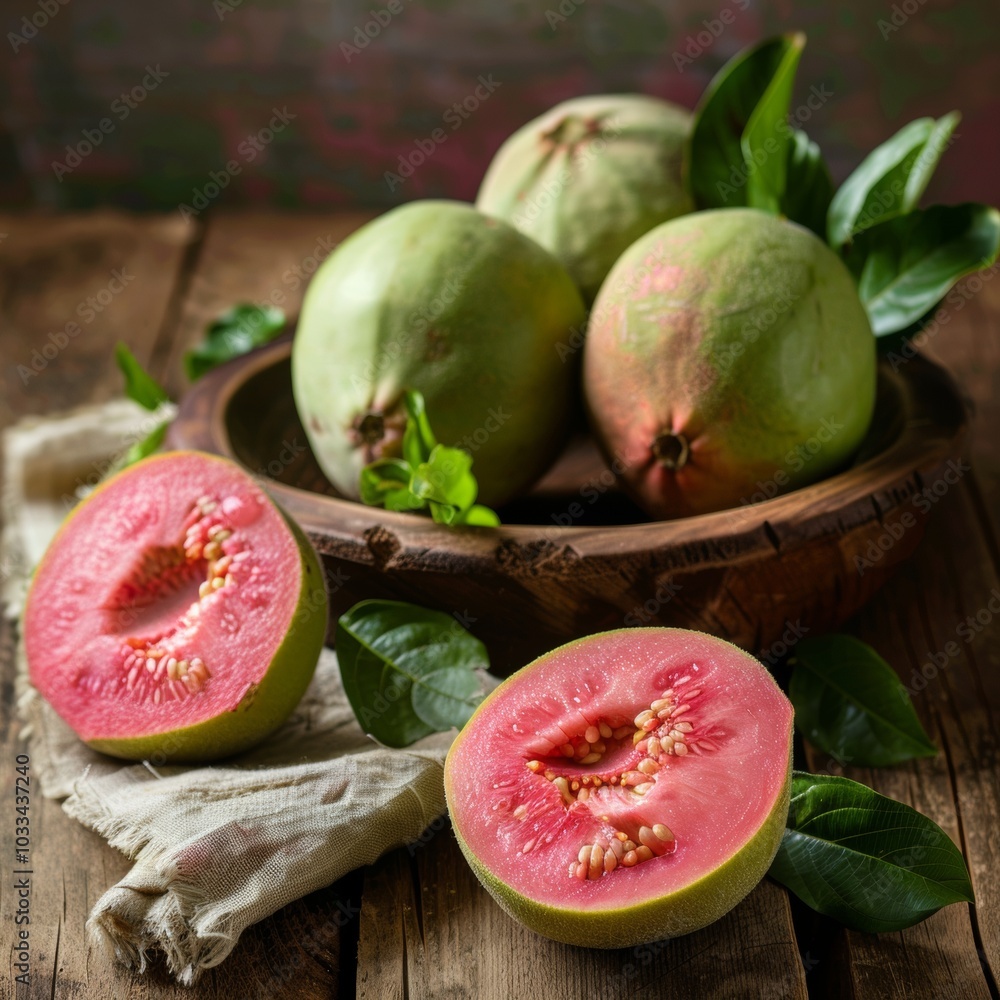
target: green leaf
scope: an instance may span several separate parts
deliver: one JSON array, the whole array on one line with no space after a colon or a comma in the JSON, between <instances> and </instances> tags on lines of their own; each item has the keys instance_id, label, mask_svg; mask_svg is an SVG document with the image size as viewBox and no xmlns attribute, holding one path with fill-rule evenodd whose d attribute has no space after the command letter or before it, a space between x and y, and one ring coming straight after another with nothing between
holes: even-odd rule
<instances>
[{"instance_id":1,"label":"green leaf","mask_svg":"<svg viewBox=\"0 0 1000 1000\"><path fill-rule=\"evenodd\" d=\"M160 423L142 440L133 444L115 466L113 471L117 472L141 460L159 449L164 440L172 419L167 419Z\"/></svg>"},{"instance_id":2,"label":"green leaf","mask_svg":"<svg viewBox=\"0 0 1000 1000\"><path fill-rule=\"evenodd\" d=\"M974 202L951 206L936 206L923 210L915 210L863 231L845 251L844 258L858 284L858 290L876 336L882 336L904 329L933 308L960 277L990 265L996 260L1000 243L1000 211Z\"/></svg>"},{"instance_id":3,"label":"green leaf","mask_svg":"<svg viewBox=\"0 0 1000 1000\"><path fill-rule=\"evenodd\" d=\"M769 873L816 911L838 919L848 927L867 932L887 932L909 927L951 903L974 901L972 889L962 853L936 823L903 803L881 795L866 786L844 778L794 772L787 828Z\"/></svg>"},{"instance_id":4,"label":"green leaf","mask_svg":"<svg viewBox=\"0 0 1000 1000\"><path fill-rule=\"evenodd\" d=\"M458 516L455 523L468 525L494 527L500 525L500 520L497 514L490 508L482 505L474 504Z\"/></svg>"},{"instance_id":5,"label":"green leaf","mask_svg":"<svg viewBox=\"0 0 1000 1000\"><path fill-rule=\"evenodd\" d=\"M422 394L416 391L407 391L404 398L404 404L409 418L404 432L402 448L404 457L414 469L429 458L437 443L426 413L425 403Z\"/></svg>"},{"instance_id":6,"label":"green leaf","mask_svg":"<svg viewBox=\"0 0 1000 1000\"><path fill-rule=\"evenodd\" d=\"M483 696L482 685L474 670L489 668L486 648L450 615L403 602L370 600L357 604L339 618L336 633L336 649L345 691L355 714L365 731L387 746L404 747L430 733L464 725Z\"/></svg>"},{"instance_id":7,"label":"green leaf","mask_svg":"<svg viewBox=\"0 0 1000 1000\"><path fill-rule=\"evenodd\" d=\"M453 505L439 502L434 500L429 500L427 503L431 513L433 521L437 523L449 525L455 524L457 519L461 513L459 509Z\"/></svg>"},{"instance_id":8,"label":"green leaf","mask_svg":"<svg viewBox=\"0 0 1000 1000\"><path fill-rule=\"evenodd\" d=\"M413 471L408 463L399 459L377 459L362 470L360 478L360 495L363 503L376 506L383 506L391 510L404 510L422 506L422 502L411 494L409 486Z\"/></svg>"},{"instance_id":9,"label":"green leaf","mask_svg":"<svg viewBox=\"0 0 1000 1000\"><path fill-rule=\"evenodd\" d=\"M802 34L790 34L768 40L737 55L718 72L709 85L698 107L687 151L686 175L692 196L699 209L743 206L768 202L776 198L779 203L783 192L792 129L786 123L791 82L805 40ZM762 167L747 161L746 156L761 148L767 159ZM750 177L764 170L767 176L753 182L753 201L750 195ZM778 145L776 149L767 150L768 138Z\"/></svg>"},{"instance_id":10,"label":"green leaf","mask_svg":"<svg viewBox=\"0 0 1000 1000\"><path fill-rule=\"evenodd\" d=\"M428 507L435 523L491 526L499 524L499 518L488 508L474 504L479 489L476 479L471 471L472 457L461 449L438 445L427 417L423 396L417 391L407 391L404 398L408 418L402 441L403 459L383 459L369 464L361 472L359 490L363 503L383 506L390 510L413 511Z\"/></svg>"},{"instance_id":11,"label":"green leaf","mask_svg":"<svg viewBox=\"0 0 1000 1000\"><path fill-rule=\"evenodd\" d=\"M193 382L212 369L269 342L281 333L285 325L285 315L282 310L273 306L260 306L249 303L241 303L219 315L207 328L204 340L184 354L184 364L187 377Z\"/></svg>"},{"instance_id":12,"label":"green leaf","mask_svg":"<svg viewBox=\"0 0 1000 1000\"><path fill-rule=\"evenodd\" d=\"M125 395L147 410L154 410L169 399L165 389L146 372L125 343L118 342L115 349L115 359L125 379Z\"/></svg>"},{"instance_id":13,"label":"green leaf","mask_svg":"<svg viewBox=\"0 0 1000 1000\"><path fill-rule=\"evenodd\" d=\"M443 731L455 726L461 727L468 721L482 697L482 687L478 676L471 670L459 667L446 667L423 675L421 684L414 687L412 698L414 710L419 717L436 731Z\"/></svg>"},{"instance_id":14,"label":"green leaf","mask_svg":"<svg viewBox=\"0 0 1000 1000\"><path fill-rule=\"evenodd\" d=\"M819 236L825 239L826 217L834 189L827 165L818 146L801 130L793 129L786 170L787 177L785 190L781 205L784 216L809 228Z\"/></svg>"},{"instance_id":15,"label":"green leaf","mask_svg":"<svg viewBox=\"0 0 1000 1000\"><path fill-rule=\"evenodd\" d=\"M463 450L442 445L436 445L427 461L420 464L414 471L410 489L420 498L454 506L461 510L468 508L474 503L478 491L477 482L471 472L472 457Z\"/></svg>"},{"instance_id":16,"label":"green leaf","mask_svg":"<svg viewBox=\"0 0 1000 1000\"><path fill-rule=\"evenodd\" d=\"M916 207L960 118L959 112L953 112L936 121L931 118L920 118L905 126L891 138L871 152L844 182L834 196L829 208L826 231L829 244L836 249L848 243L860 232L888 219L907 213Z\"/></svg>"},{"instance_id":17,"label":"green leaf","mask_svg":"<svg viewBox=\"0 0 1000 1000\"><path fill-rule=\"evenodd\" d=\"M757 169L750 172L747 181L747 205L775 214L780 214L785 200L788 161L794 147L792 130L788 124L787 119L797 67L805 41L804 34L789 35L787 46L771 80L756 106L740 140L746 165L755 164Z\"/></svg>"},{"instance_id":18,"label":"green leaf","mask_svg":"<svg viewBox=\"0 0 1000 1000\"><path fill-rule=\"evenodd\" d=\"M839 761L868 766L891 765L915 758L935 755L938 751L928 737L915 713L908 693L891 667L867 644L849 635L829 635L801 641L796 648L789 690L798 728L810 742Z\"/></svg>"}]
</instances>

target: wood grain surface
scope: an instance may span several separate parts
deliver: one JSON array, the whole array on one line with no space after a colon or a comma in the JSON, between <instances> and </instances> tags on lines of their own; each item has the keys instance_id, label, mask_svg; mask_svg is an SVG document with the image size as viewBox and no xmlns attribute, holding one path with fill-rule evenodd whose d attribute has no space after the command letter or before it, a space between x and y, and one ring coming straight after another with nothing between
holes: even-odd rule
<instances>
[{"instance_id":1,"label":"wood grain surface","mask_svg":"<svg viewBox=\"0 0 1000 1000\"><path fill-rule=\"evenodd\" d=\"M972 875L977 904L949 906L916 928L877 936L852 933L808 911L768 880L721 922L686 938L623 951L588 951L558 945L525 932L494 905L463 862L445 820L416 844L294 904L248 931L231 956L190 991L172 985L159 959L144 977L124 971L88 947L83 928L91 905L129 868L129 862L32 788L33 882L31 984L13 986L13 957L0 966L5 995L21 998L199 997L382 998L660 997L996 998L1000 951L1000 793L997 747L1000 715L1000 622L987 607L1000 585L1000 436L1000 284L989 271L966 282L967 296L955 299L948 324L922 346L953 373L975 404L969 467L952 483L923 482L934 498L926 536L902 570L846 628L876 646L910 687L918 713L942 751L936 758L881 770L852 769L804 747L802 763L816 771L847 773L928 813L962 846ZM98 215L0 218L0 345L3 359L0 426L20 417L108 398L121 390L110 354L115 340L124 339L176 395L183 390L180 356L216 312L239 300L270 300L279 291L290 314L297 310L310 262L361 221L364 216L215 215L197 229L170 218ZM13 707L12 631L4 625L0 637L2 718L3 898L0 904L0 949L9 956L14 933L12 880L14 757L24 749ZM17 368L73 319L81 329L34 376L23 379ZM133 277L86 321L86 302L107 288L116 270Z\"/></svg>"}]
</instances>

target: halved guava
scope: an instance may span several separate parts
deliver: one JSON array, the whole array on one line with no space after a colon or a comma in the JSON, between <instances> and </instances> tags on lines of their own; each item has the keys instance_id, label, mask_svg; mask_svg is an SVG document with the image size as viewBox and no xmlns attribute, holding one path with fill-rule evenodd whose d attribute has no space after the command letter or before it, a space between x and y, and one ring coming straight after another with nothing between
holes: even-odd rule
<instances>
[{"instance_id":1,"label":"halved guava","mask_svg":"<svg viewBox=\"0 0 1000 1000\"><path fill-rule=\"evenodd\" d=\"M705 634L681 629L639 628L607 632L576 640L544 655L510 677L485 699L451 747L445 766L446 799L457 839L474 872L504 910L538 933L566 943L591 947L624 947L689 933L715 921L742 900L766 874L784 832L789 800L793 712L791 704L762 664L731 644Z\"/></svg>"},{"instance_id":2,"label":"halved guava","mask_svg":"<svg viewBox=\"0 0 1000 1000\"><path fill-rule=\"evenodd\" d=\"M310 543L246 472L229 460L197 452L168 452L132 465L101 485L72 511L49 546L33 577L23 619L25 649L32 683L82 739L96 749L121 758L201 761L226 756L256 744L284 721L298 703L313 674L327 629L327 599L321 567Z\"/></svg>"}]
</instances>

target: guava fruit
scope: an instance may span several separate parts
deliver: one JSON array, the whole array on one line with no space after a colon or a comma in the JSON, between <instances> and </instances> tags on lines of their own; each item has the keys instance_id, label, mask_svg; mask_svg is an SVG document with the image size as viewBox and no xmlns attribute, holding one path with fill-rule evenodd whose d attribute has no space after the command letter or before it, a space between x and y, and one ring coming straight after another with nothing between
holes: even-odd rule
<instances>
[{"instance_id":1,"label":"guava fruit","mask_svg":"<svg viewBox=\"0 0 1000 1000\"><path fill-rule=\"evenodd\" d=\"M307 290L292 350L293 391L299 415L320 466L342 495L357 499L360 469L377 458L399 456L406 417L402 398L408 388L422 392L431 425L440 443L472 453L481 503L494 506L520 493L547 469L564 443L572 422L579 369L561 359L558 347L579 334L585 319L583 303L569 275L553 256L515 229L460 202L432 200L408 203L368 223L343 242L320 267Z\"/></svg>"},{"instance_id":2,"label":"guava fruit","mask_svg":"<svg viewBox=\"0 0 1000 1000\"><path fill-rule=\"evenodd\" d=\"M660 223L694 209L681 178L683 155L692 121L689 111L657 98L635 94L585 96L565 101L520 128L503 143L489 166L475 203L482 212L504 219L548 249L566 266L588 303L592 302L600 285L618 256L637 238Z\"/></svg>"},{"instance_id":3,"label":"guava fruit","mask_svg":"<svg viewBox=\"0 0 1000 1000\"><path fill-rule=\"evenodd\" d=\"M23 635L31 682L83 741L101 752L128 759L160 758L172 761L208 761L251 747L279 726L294 709L312 677L327 630L327 600L322 569L306 537L239 466L228 460L198 452L180 451L155 455L129 467L102 484L69 514L35 571L23 615Z\"/></svg>"},{"instance_id":4,"label":"guava fruit","mask_svg":"<svg viewBox=\"0 0 1000 1000\"><path fill-rule=\"evenodd\" d=\"M600 633L568 643L540 657L507 679L484 700L450 748L445 767L446 798L458 843L478 878L506 912L540 934L566 943L590 947L624 947L692 932L718 919L743 899L767 872L785 829L791 777L792 706L762 665L735 646L702 633L671 628L637 628Z\"/></svg>"},{"instance_id":5,"label":"guava fruit","mask_svg":"<svg viewBox=\"0 0 1000 1000\"><path fill-rule=\"evenodd\" d=\"M595 302L584 348L584 398L597 439L637 501L655 518L695 514L747 503L816 481L846 463L862 441L870 422L875 400L877 347L850 273L837 256L807 228L757 210L740 208L699 212L660 225L633 244L616 263Z\"/></svg>"}]
</instances>

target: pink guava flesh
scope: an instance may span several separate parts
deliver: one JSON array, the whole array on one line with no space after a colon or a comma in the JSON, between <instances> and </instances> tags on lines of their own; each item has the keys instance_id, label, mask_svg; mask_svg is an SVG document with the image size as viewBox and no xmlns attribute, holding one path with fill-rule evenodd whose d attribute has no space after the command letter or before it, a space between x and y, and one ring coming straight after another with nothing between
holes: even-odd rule
<instances>
[{"instance_id":1,"label":"pink guava flesh","mask_svg":"<svg viewBox=\"0 0 1000 1000\"><path fill-rule=\"evenodd\" d=\"M249 476L232 463L196 453L167 453L122 472L79 506L56 537L37 570L25 612L24 635L32 683L85 741L111 741L187 728L250 703L289 629L302 591L304 566L298 541L282 515Z\"/></svg>"},{"instance_id":2,"label":"pink guava flesh","mask_svg":"<svg viewBox=\"0 0 1000 1000\"><path fill-rule=\"evenodd\" d=\"M711 874L723 868L767 827L770 843L762 848L754 878L731 893L724 906L707 898L701 924L696 913L673 926L668 916L660 926L663 934L681 933L714 919L745 895L767 869L785 822L779 811L787 801L793 712L790 703L761 664L727 642L693 631L655 628L620 630L575 641L544 656L508 679L486 700L460 734L449 755L445 776L455 833L476 871L505 908L530 922L537 903L535 929L571 943L600 942L546 907L582 915L637 906L701 883L713 894ZM636 937L611 940L611 944L643 939L641 927ZM741 880L730 870L727 885Z\"/></svg>"}]
</instances>

